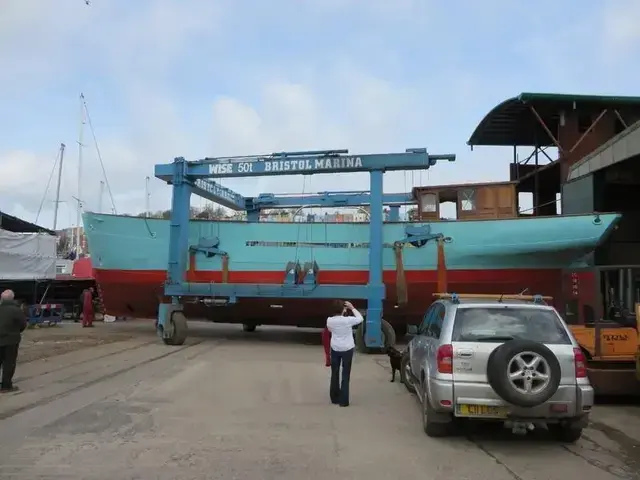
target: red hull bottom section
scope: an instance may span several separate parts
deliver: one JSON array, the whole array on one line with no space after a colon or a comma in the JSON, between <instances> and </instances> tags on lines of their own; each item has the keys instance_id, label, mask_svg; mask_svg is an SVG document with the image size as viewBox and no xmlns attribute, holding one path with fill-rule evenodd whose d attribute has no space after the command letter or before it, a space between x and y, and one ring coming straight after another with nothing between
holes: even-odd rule
<instances>
[{"instance_id":1,"label":"red hull bottom section","mask_svg":"<svg viewBox=\"0 0 640 480\"><path fill-rule=\"evenodd\" d=\"M305 327L323 327L329 313L327 300L271 299L241 299L235 305L209 307L199 303L185 304L185 314L191 318L201 318L221 323L244 323L262 325L287 325ZM166 271L120 271L95 269L94 274L101 288L106 312L111 315L141 318L157 318L158 304L163 300L163 284L166 278ZM562 271L557 269L507 269L501 270L451 270L447 272L449 292L474 293L515 294L527 289L529 294L553 295L557 304L562 298ZM396 272L386 271L383 278L387 289L387 299L384 304L384 318L395 326L420 323L426 309L432 301L437 288L437 273L433 271L406 271L409 303L403 307L396 307ZM320 284L366 284L368 280L368 271L346 271L340 272L320 271L319 279ZM284 272L231 272L229 274L229 283L260 283L281 284L284 278ZM221 282L221 272L191 272L190 281L203 282ZM366 308L366 301L353 301L358 308Z\"/></svg>"}]
</instances>

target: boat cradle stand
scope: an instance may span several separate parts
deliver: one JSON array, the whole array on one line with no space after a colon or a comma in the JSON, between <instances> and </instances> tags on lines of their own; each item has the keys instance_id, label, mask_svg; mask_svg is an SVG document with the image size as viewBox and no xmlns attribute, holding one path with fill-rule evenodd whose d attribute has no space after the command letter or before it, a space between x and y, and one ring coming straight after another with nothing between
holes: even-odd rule
<instances>
[{"instance_id":1,"label":"boat cradle stand","mask_svg":"<svg viewBox=\"0 0 640 480\"><path fill-rule=\"evenodd\" d=\"M367 300L364 340L368 348L383 348L382 322L383 304L386 294L382 279L383 269L383 175L385 171L425 170L440 160L455 161L455 155L430 155L424 147L399 153L351 155L345 150L286 152L255 156L224 158L207 158L196 161L187 161L181 157L175 158L173 163L155 165L155 176L172 186L168 266L164 292L172 302L159 304L157 329L165 344L182 345L187 339L187 322L181 302L182 297L226 298L229 303L236 303L240 298L357 299ZM184 280L188 260L185 252L189 251L189 206L192 193L236 210L246 210L245 198L210 180L217 178L248 177L305 174L370 172L370 205L369 282L365 285L321 285L309 282L298 284L263 284L197 283ZM414 232L406 240L419 241ZM429 231L425 239L432 238ZM212 249L209 254L216 254Z\"/></svg>"}]
</instances>

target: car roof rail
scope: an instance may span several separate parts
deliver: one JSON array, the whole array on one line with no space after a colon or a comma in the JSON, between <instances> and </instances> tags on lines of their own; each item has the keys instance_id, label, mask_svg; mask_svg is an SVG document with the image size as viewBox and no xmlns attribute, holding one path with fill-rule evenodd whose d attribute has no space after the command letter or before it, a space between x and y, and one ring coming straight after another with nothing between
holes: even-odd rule
<instances>
[{"instance_id":1,"label":"car roof rail","mask_svg":"<svg viewBox=\"0 0 640 480\"><path fill-rule=\"evenodd\" d=\"M439 292L433 294L433 298L449 300L455 304L459 304L461 299L486 300L494 300L501 302L504 300L514 300L527 301L539 305L548 305L548 302L552 301L554 297L539 295L527 295L517 294L513 295L501 294L464 294Z\"/></svg>"},{"instance_id":2,"label":"car roof rail","mask_svg":"<svg viewBox=\"0 0 640 480\"><path fill-rule=\"evenodd\" d=\"M547 303L542 295L536 294L538 295L534 295L533 304L547 305Z\"/></svg>"}]
</instances>

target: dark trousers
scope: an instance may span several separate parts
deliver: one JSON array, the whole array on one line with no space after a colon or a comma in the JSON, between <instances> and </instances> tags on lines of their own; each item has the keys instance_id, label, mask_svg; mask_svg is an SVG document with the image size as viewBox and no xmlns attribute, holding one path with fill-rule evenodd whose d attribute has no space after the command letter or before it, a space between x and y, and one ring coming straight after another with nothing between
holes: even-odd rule
<instances>
[{"instance_id":1,"label":"dark trousers","mask_svg":"<svg viewBox=\"0 0 640 480\"><path fill-rule=\"evenodd\" d=\"M12 380L15 373L18 354L19 343L14 345L10 345L0 346L0 358L1 380L0 389L11 389L13 386Z\"/></svg>"},{"instance_id":2,"label":"dark trousers","mask_svg":"<svg viewBox=\"0 0 640 480\"><path fill-rule=\"evenodd\" d=\"M347 351L336 351L331 348L331 369L330 396L332 403L345 406L349 405L349 387L354 348ZM342 374L340 380L340 368L342 364Z\"/></svg>"}]
</instances>

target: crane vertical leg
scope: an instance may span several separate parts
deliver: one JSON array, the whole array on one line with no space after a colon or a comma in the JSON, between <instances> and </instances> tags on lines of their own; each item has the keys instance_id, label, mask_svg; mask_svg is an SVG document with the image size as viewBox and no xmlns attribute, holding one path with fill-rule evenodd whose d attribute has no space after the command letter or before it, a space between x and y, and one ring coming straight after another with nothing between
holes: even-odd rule
<instances>
[{"instance_id":1,"label":"crane vertical leg","mask_svg":"<svg viewBox=\"0 0 640 480\"><path fill-rule=\"evenodd\" d=\"M170 294L183 284L187 263L187 254L189 247L189 222L191 187L185 180L185 175L187 164L184 159L175 160L172 184L173 184L169 239L169 256L165 292ZM171 295L171 305L161 304L158 313L158 328L166 342L174 333L176 327L173 323L174 312L182 312L182 307L177 296ZM180 323L185 323L184 317L179 313ZM181 324L179 328L184 328Z\"/></svg>"},{"instance_id":2,"label":"crane vertical leg","mask_svg":"<svg viewBox=\"0 0 640 480\"><path fill-rule=\"evenodd\" d=\"M382 347L382 318L384 293L383 272L383 172L379 170L370 171L370 235L369 266L368 303L365 334L365 343L367 347Z\"/></svg>"}]
</instances>

